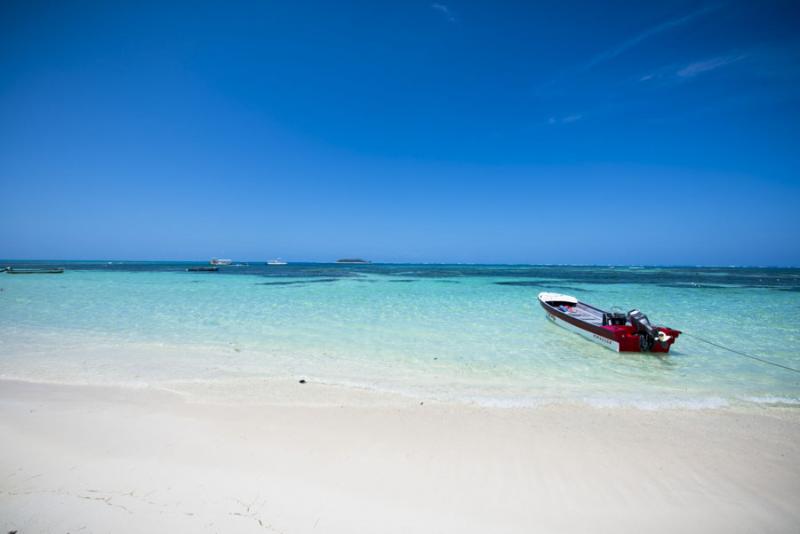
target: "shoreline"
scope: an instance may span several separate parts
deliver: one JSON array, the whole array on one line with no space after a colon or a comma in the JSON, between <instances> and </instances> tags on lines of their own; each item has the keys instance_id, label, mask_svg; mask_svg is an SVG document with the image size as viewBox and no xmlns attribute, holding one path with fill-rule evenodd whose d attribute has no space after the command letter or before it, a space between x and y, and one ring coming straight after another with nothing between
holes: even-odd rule
<instances>
[{"instance_id":1,"label":"shoreline","mask_svg":"<svg viewBox=\"0 0 800 534\"><path fill-rule=\"evenodd\" d=\"M142 392L170 397L189 404L228 407L295 407L324 408L328 407L395 408L413 407L421 402L433 405L456 408L509 410L566 409L657 411L729 411L745 413L768 409L800 411L800 398L775 395L746 395L730 398L710 394L702 397L672 396L655 394L636 396L623 394L566 396L562 397L536 397L529 394L496 397L484 394L448 396L429 391L380 386L358 381L338 381L306 375L295 377L236 377L221 379L177 379L152 383L147 381L124 383L76 382L8 376L0 376L0 386L50 387L54 388Z\"/></svg>"},{"instance_id":2,"label":"shoreline","mask_svg":"<svg viewBox=\"0 0 800 534\"><path fill-rule=\"evenodd\" d=\"M794 505L800 493L800 412L791 408L680 410L607 409L565 405L534 408L494 408L433 403L398 406L230 406L192 403L170 394L149 389L34 384L2 380L0 384L0 424L5 442L0 466L0 529L36 532L114 531L233 532L529 532L535 529L564 532L750 532L794 532L800 525L800 513Z\"/></svg>"}]
</instances>

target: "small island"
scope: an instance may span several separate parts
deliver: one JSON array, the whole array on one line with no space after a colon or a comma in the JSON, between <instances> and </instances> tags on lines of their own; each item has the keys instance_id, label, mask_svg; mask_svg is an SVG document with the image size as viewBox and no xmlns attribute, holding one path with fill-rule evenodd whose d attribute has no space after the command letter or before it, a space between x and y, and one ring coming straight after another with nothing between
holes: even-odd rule
<instances>
[{"instance_id":1,"label":"small island","mask_svg":"<svg viewBox=\"0 0 800 534\"><path fill-rule=\"evenodd\" d=\"M367 264L371 263L370 261L358 258L345 258L341 259L337 259L336 263L352 264Z\"/></svg>"}]
</instances>

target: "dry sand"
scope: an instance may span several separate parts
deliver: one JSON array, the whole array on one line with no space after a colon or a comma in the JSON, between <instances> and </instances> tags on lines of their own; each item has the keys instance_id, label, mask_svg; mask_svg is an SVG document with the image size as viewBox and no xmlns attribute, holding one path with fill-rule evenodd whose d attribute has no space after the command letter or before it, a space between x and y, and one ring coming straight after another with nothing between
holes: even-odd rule
<instances>
[{"instance_id":1,"label":"dry sand","mask_svg":"<svg viewBox=\"0 0 800 534\"><path fill-rule=\"evenodd\" d=\"M3 436L0 463L0 532L38 533L143 532L421 533L640 532L800 532L800 410L784 408L650 411L563 406L528 409L487 408L408 402L405 406L335 407L284 406L214 406L187 402L159 391L41 385L0 381L0 430Z\"/></svg>"}]
</instances>

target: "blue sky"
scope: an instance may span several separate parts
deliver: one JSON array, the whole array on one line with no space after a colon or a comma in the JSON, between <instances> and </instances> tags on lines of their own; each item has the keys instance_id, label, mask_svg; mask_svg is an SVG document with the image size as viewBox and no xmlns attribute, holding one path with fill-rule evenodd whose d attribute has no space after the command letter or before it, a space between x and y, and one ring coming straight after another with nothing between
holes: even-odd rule
<instances>
[{"instance_id":1,"label":"blue sky","mask_svg":"<svg viewBox=\"0 0 800 534\"><path fill-rule=\"evenodd\" d=\"M214 255L245 259L326 260L355 255L378 261L800 265L800 149L800 36L800 9L793 2L612 2L607 4L462 2L21 2L0 2L0 258L205 259Z\"/></svg>"}]
</instances>

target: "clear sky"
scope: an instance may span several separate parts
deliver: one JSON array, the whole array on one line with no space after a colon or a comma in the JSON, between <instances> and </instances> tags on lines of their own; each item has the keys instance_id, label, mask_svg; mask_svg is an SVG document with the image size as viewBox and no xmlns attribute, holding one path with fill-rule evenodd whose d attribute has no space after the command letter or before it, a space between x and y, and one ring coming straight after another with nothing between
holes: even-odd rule
<instances>
[{"instance_id":1,"label":"clear sky","mask_svg":"<svg viewBox=\"0 0 800 534\"><path fill-rule=\"evenodd\" d=\"M424 1L316 2L48 2L0 1L0 257L54 259L205 259L214 256L246 260L325 260L357 255L377 261L428 262L800 265L800 6L795 2L507 2Z\"/></svg>"}]
</instances>

